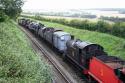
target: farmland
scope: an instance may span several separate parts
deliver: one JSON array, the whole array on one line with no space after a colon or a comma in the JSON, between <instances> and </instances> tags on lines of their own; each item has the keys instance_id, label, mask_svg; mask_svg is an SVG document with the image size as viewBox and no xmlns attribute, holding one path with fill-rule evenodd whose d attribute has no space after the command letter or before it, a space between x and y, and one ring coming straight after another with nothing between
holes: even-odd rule
<instances>
[{"instance_id":1,"label":"farmland","mask_svg":"<svg viewBox=\"0 0 125 83\"><path fill-rule=\"evenodd\" d=\"M72 19L79 20L88 20L94 22L96 22L100 19L94 18L92 19L88 18L84 18L72 17L67 17L55 16L44 16L42 17L48 18L61 19L74 20Z\"/></svg>"}]
</instances>

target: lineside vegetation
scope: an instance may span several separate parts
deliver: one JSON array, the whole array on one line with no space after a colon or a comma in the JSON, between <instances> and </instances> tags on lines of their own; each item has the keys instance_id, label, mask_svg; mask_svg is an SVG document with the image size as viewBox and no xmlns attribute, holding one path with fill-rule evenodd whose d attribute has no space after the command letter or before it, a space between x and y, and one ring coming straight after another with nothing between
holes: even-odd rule
<instances>
[{"instance_id":1,"label":"lineside vegetation","mask_svg":"<svg viewBox=\"0 0 125 83\"><path fill-rule=\"evenodd\" d=\"M16 25L14 21L12 21L8 20L8 21L0 23L0 83L51 83L51 80L52 78L50 66L47 64L45 60L41 59L41 57L36 54L31 47L31 46L28 41L28 40L25 36L23 32L21 32L18 25Z\"/></svg>"}]
</instances>

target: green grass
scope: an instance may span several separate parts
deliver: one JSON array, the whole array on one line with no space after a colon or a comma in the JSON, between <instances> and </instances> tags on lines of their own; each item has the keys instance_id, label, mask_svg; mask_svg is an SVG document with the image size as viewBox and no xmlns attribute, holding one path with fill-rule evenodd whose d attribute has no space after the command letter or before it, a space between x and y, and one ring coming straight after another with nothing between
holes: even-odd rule
<instances>
[{"instance_id":1,"label":"green grass","mask_svg":"<svg viewBox=\"0 0 125 83\"><path fill-rule=\"evenodd\" d=\"M63 29L63 30L72 34L76 36L75 37L80 39L84 41L88 41L90 42L99 44L103 46L106 52L108 52L109 55L117 56L125 59L125 39L119 38L115 36L110 35L102 33L91 31L78 29L71 27L56 23L41 21L39 21L47 26L55 27Z\"/></svg>"},{"instance_id":2,"label":"green grass","mask_svg":"<svg viewBox=\"0 0 125 83\"><path fill-rule=\"evenodd\" d=\"M38 55L34 52L29 43L27 38L25 37L24 33L20 31L19 26L14 23L14 21L7 21L9 22L4 22L0 23L0 83L50 83L51 79L51 76L50 67L42 58L42 61Z\"/></svg>"}]
</instances>

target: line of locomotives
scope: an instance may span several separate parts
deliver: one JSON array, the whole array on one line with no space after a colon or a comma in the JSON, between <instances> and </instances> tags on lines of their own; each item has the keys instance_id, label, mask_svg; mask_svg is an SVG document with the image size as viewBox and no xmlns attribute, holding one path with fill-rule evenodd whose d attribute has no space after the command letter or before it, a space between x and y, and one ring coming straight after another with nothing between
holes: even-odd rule
<instances>
[{"instance_id":1,"label":"line of locomotives","mask_svg":"<svg viewBox=\"0 0 125 83\"><path fill-rule=\"evenodd\" d=\"M42 24L38 22L33 21L29 19L23 18L19 18L18 21L19 25L23 26L24 27L38 35L41 38L45 40L55 48L59 50L58 51L62 53L63 57L71 61L72 61L73 65L75 65L77 68L82 69L81 73L88 77L93 79L98 83L125 83L125 61L117 57L113 56L108 56L108 55L104 50L104 49L101 45L88 42L84 41L82 41L79 39L74 39L73 35L72 35L69 33L63 31L63 30L51 27L47 27Z\"/></svg>"}]
</instances>

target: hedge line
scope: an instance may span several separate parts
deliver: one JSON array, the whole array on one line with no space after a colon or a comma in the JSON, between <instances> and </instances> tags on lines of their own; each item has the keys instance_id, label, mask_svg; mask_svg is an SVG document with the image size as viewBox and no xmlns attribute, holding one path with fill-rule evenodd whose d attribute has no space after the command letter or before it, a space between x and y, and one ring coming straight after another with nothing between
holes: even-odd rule
<instances>
[{"instance_id":1,"label":"hedge line","mask_svg":"<svg viewBox=\"0 0 125 83\"><path fill-rule=\"evenodd\" d=\"M111 17L101 16L100 19L107 20L114 22L124 22L125 20L124 16L123 18L115 17Z\"/></svg>"},{"instance_id":2,"label":"hedge line","mask_svg":"<svg viewBox=\"0 0 125 83\"><path fill-rule=\"evenodd\" d=\"M71 20L63 19L59 18L61 19L57 18L59 19L55 18L50 18L42 17L38 15L34 16L28 16L22 15L22 17L31 18L38 20L47 21L54 22L66 25L71 26L75 28L82 29L86 29L87 30L100 32L105 33L112 34L112 35L120 37L125 38L125 23L123 22L118 22L113 24L103 21L105 20L100 20L97 22L91 22L87 20L79 20L75 19Z\"/></svg>"}]
</instances>

